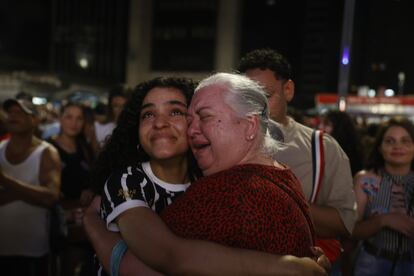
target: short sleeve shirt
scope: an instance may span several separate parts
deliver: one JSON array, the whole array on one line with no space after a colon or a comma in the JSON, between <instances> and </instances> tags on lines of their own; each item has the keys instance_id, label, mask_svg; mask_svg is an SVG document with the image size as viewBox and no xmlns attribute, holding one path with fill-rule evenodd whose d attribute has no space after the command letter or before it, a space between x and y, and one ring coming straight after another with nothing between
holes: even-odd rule
<instances>
[{"instance_id":1,"label":"short sleeve shirt","mask_svg":"<svg viewBox=\"0 0 414 276\"><path fill-rule=\"evenodd\" d=\"M257 164L242 164L199 179L193 183L186 193L173 204L165 209L160 215L170 230L177 235L187 239L205 240L233 247L257 250L279 255L312 256L310 249L313 244L314 232L307 203L303 196L297 179L289 169Z\"/></svg>"},{"instance_id":2,"label":"short sleeve shirt","mask_svg":"<svg viewBox=\"0 0 414 276\"><path fill-rule=\"evenodd\" d=\"M356 211L356 202L353 187L353 182L349 160L345 153L333 137L328 134L324 134L323 138L324 148L325 171L322 186L316 204L323 206L329 206L335 208L338 212L348 231L352 233L353 228L357 218ZM280 125L284 135L284 141L287 146L281 147L275 155L275 159L289 166L300 181L306 199L310 198L312 191L312 177L313 173L312 166L312 149L311 138L313 130L310 128L298 123L290 117L287 125Z\"/></svg>"},{"instance_id":3,"label":"short sleeve shirt","mask_svg":"<svg viewBox=\"0 0 414 276\"><path fill-rule=\"evenodd\" d=\"M118 216L129 209L137 207L143 207L150 208L157 213L161 212L165 207L169 205L189 187L190 183L180 184L172 184L161 180L154 175L149 162L144 162L135 167L130 166L112 173L108 179L104 187L104 191L101 204L101 216L106 222L108 229L112 231L120 231L115 221Z\"/></svg>"}]
</instances>

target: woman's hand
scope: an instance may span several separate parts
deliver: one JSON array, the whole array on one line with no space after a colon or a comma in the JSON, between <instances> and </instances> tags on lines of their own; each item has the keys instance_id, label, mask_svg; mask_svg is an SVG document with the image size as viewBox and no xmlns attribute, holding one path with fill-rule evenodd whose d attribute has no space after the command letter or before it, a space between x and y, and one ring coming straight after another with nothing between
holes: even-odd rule
<instances>
[{"instance_id":1,"label":"woman's hand","mask_svg":"<svg viewBox=\"0 0 414 276\"><path fill-rule=\"evenodd\" d=\"M313 259L308 257L304 257L300 258L287 255L289 256L283 256L280 258L290 265L285 266L285 269L289 267L288 271L284 271L283 275L289 275L312 276L328 276L328 270L330 270L330 265L329 261L326 256L321 259L322 263L321 264Z\"/></svg>"},{"instance_id":2,"label":"woman's hand","mask_svg":"<svg viewBox=\"0 0 414 276\"><path fill-rule=\"evenodd\" d=\"M311 247L311 249L312 253L316 256L314 258L318 265L319 265L328 273L330 272L331 268L331 264L327 256L325 254L324 256L324 251L319 247Z\"/></svg>"},{"instance_id":3,"label":"woman's hand","mask_svg":"<svg viewBox=\"0 0 414 276\"><path fill-rule=\"evenodd\" d=\"M414 217L409 216L405 214L397 213L389 213L383 215L383 225L386 227L390 228L403 234L412 239L414 239Z\"/></svg>"},{"instance_id":4,"label":"woman's hand","mask_svg":"<svg viewBox=\"0 0 414 276\"><path fill-rule=\"evenodd\" d=\"M94 197L95 193L90 189L86 189L81 192L80 200L81 206L87 207L92 201ZM100 205L100 201L99 199L99 203Z\"/></svg>"}]
</instances>

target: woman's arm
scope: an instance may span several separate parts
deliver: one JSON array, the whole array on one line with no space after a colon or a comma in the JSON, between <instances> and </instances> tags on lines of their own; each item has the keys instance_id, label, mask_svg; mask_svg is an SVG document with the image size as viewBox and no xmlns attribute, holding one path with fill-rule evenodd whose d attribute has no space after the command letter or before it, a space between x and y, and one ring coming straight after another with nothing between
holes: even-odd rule
<instances>
[{"instance_id":1,"label":"woman's arm","mask_svg":"<svg viewBox=\"0 0 414 276\"><path fill-rule=\"evenodd\" d=\"M84 227L90 241L96 252L97 256L104 268L107 272L111 271L110 261L112 249L121 238L120 233L111 232L106 229L105 222L100 217L98 212L100 201L100 197L96 197L87 209L83 218ZM119 273L124 276L131 275L141 275L156 276L160 274L146 265L128 250L123 257L122 260Z\"/></svg>"},{"instance_id":2,"label":"woman's arm","mask_svg":"<svg viewBox=\"0 0 414 276\"><path fill-rule=\"evenodd\" d=\"M397 231L409 237L414 237L414 218L404 214L395 213L377 214L365 219L363 217L368 200L368 196L364 190L364 186L368 183L380 183L380 177L370 172L362 171L355 176L354 183L354 189L357 201L358 219L353 231L353 237L360 240L366 239L374 235L386 227Z\"/></svg>"},{"instance_id":3,"label":"woman's arm","mask_svg":"<svg viewBox=\"0 0 414 276\"><path fill-rule=\"evenodd\" d=\"M278 256L262 252L227 247L214 243L204 241L188 240L177 237L170 231L158 215L148 208L132 208L119 216L118 223L122 236L127 243L131 251L141 260L158 271L171 275L267 275L327 275L323 268L310 258L299 258L292 256Z\"/></svg>"},{"instance_id":4,"label":"woman's arm","mask_svg":"<svg viewBox=\"0 0 414 276\"><path fill-rule=\"evenodd\" d=\"M40 185L31 185L26 182L5 174L1 169L0 172L0 186L3 186L7 190L11 191L7 200L11 200L11 196L17 196L18 199L37 206L49 208L59 200L61 170L60 159L57 150L52 147L47 147L42 154L39 175L39 181Z\"/></svg>"},{"instance_id":5,"label":"woman's arm","mask_svg":"<svg viewBox=\"0 0 414 276\"><path fill-rule=\"evenodd\" d=\"M128 214L125 219L128 229L134 225L129 225L128 220L137 222L138 231L131 230L134 238L146 239L150 237L156 241L147 240L143 244L143 249L139 253L158 261L163 262L169 272L183 274L186 265L191 265L187 270L189 274L219 274L217 269L224 266L228 274L247 274L252 270L256 275L266 270L266 274L277 275L327 275L324 269L329 269L330 265L326 257L316 250L315 254L318 258L318 264L310 258L299 258L292 256L276 256L261 252L231 248L208 242L188 241L173 236L156 214L148 208L135 208L131 210L142 211L143 215ZM84 218L84 226L100 260L106 270L110 272L110 258L113 246L119 241L120 235L106 230L105 224L98 214L100 198L96 197L86 212ZM144 264L128 250L122 260L120 268L120 275L155 275L160 275ZM181 259L177 262L163 254L163 241L159 240L158 233L162 234L165 230L179 245L183 240L185 245L180 251L177 257ZM161 225L162 230L152 233L153 229L157 227L157 223ZM179 273L174 266L184 267ZM141 232L150 233L141 238ZM141 221L145 221L145 227L142 227ZM244 268L237 265L244 262ZM216 261L220 263L210 268ZM193 257L198 263L192 263ZM198 254L195 258L190 255ZM151 222L155 218L156 223ZM173 268L167 268L170 264ZM196 272L191 273L192 269ZM259 267L250 267L254 265ZM213 259L205 258L205 256Z\"/></svg>"},{"instance_id":6,"label":"woman's arm","mask_svg":"<svg viewBox=\"0 0 414 276\"><path fill-rule=\"evenodd\" d=\"M366 171L361 171L355 176L354 181L354 190L356 198L357 206L357 210L358 218L353 231L353 238L360 239L367 239L381 230L383 226L382 216L375 216L368 219L363 219L366 206L368 201L368 197L364 190L364 184L368 182L379 181L376 176Z\"/></svg>"},{"instance_id":7,"label":"woman's arm","mask_svg":"<svg viewBox=\"0 0 414 276\"><path fill-rule=\"evenodd\" d=\"M401 233L414 240L414 218L404 214L396 213L388 213L386 214L381 214L373 216L365 220L359 221L357 223L354 230L354 237L358 239L366 239L374 235L378 232L385 227L392 229Z\"/></svg>"}]
</instances>

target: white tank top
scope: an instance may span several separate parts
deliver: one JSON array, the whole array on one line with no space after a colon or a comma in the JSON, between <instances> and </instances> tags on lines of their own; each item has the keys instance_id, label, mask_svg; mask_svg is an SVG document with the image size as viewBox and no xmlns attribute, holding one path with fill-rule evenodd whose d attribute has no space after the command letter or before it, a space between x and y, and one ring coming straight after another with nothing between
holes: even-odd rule
<instances>
[{"instance_id":1,"label":"white tank top","mask_svg":"<svg viewBox=\"0 0 414 276\"><path fill-rule=\"evenodd\" d=\"M15 255L19 256L38 257L45 255L49 252L49 209L33 205L22 201L14 201L6 205L0 206L0 255L5 256L10 256ZM9 141L4 141L0 143L0 166L2 171L8 175L14 178L33 185L39 185L39 176L40 164L43 150L51 145L44 141L21 163L14 165L8 162L5 155L5 152Z\"/></svg>"}]
</instances>

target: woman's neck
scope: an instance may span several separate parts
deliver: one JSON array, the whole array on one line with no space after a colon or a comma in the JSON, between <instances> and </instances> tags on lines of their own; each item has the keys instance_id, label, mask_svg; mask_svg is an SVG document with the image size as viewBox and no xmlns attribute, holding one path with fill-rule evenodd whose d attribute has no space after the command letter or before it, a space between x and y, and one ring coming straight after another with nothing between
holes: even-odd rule
<instances>
[{"instance_id":1,"label":"woman's neck","mask_svg":"<svg viewBox=\"0 0 414 276\"><path fill-rule=\"evenodd\" d=\"M238 164L254 164L270 166L274 166L280 168L284 168L270 156L262 153L258 153L249 158L245 158L241 163Z\"/></svg>"},{"instance_id":2,"label":"woman's neck","mask_svg":"<svg viewBox=\"0 0 414 276\"><path fill-rule=\"evenodd\" d=\"M411 170L411 163L407 165L397 166L389 164L385 164L384 168L386 172L392 175L396 175L401 176L407 175Z\"/></svg>"},{"instance_id":3,"label":"woman's neck","mask_svg":"<svg viewBox=\"0 0 414 276\"><path fill-rule=\"evenodd\" d=\"M68 152L75 152L76 150L76 137L66 135L62 133L56 139L59 145Z\"/></svg>"},{"instance_id":4,"label":"woman's neck","mask_svg":"<svg viewBox=\"0 0 414 276\"><path fill-rule=\"evenodd\" d=\"M188 163L187 158L183 157L181 158L177 158L169 160L150 160L151 168L155 176L164 181L173 184L180 184L189 182L190 180L188 173Z\"/></svg>"}]
</instances>

